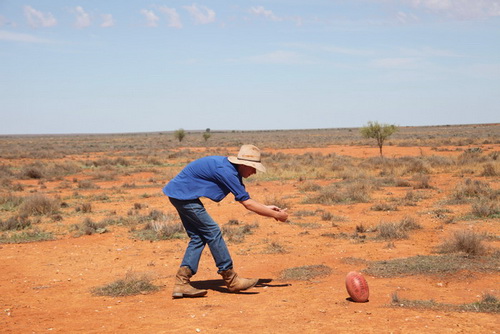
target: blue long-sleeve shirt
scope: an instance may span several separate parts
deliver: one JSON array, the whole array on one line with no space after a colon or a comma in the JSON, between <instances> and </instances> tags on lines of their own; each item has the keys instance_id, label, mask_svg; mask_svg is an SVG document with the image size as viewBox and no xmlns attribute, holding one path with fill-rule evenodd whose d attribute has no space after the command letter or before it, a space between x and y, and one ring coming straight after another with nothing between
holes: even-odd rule
<instances>
[{"instance_id":1,"label":"blue long-sleeve shirt","mask_svg":"<svg viewBox=\"0 0 500 334\"><path fill-rule=\"evenodd\" d=\"M175 177L167 183L163 189L163 193L167 196L181 200L192 200L202 197L206 197L216 202L222 201L230 192L234 195L236 201L242 201L250 199L250 195L246 190L236 166L229 162L228 158L223 156L208 156L194 161L190 163Z\"/></svg>"}]
</instances>

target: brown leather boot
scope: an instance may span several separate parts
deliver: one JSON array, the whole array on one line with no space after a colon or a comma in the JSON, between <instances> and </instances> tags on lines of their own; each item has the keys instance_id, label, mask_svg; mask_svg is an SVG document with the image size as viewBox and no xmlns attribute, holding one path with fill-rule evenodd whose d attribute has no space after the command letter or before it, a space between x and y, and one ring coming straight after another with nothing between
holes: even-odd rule
<instances>
[{"instance_id":1,"label":"brown leather boot","mask_svg":"<svg viewBox=\"0 0 500 334\"><path fill-rule=\"evenodd\" d=\"M190 278L193 276L192 272L189 267L185 266L180 267L176 275L176 278L172 296L173 298L192 297L199 297L203 296L207 294L207 290L203 290L197 289L191 286L190 282Z\"/></svg>"},{"instance_id":2,"label":"brown leather boot","mask_svg":"<svg viewBox=\"0 0 500 334\"><path fill-rule=\"evenodd\" d=\"M248 289L254 286L258 283L259 279L252 279L240 278L236 272L232 269L220 272L230 292L236 292Z\"/></svg>"}]
</instances>

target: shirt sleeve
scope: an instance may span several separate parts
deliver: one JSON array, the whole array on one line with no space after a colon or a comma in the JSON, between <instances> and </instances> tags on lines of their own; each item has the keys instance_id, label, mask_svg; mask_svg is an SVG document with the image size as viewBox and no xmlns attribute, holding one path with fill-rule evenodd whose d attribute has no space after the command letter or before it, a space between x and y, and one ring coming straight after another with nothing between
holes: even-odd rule
<instances>
[{"instance_id":1,"label":"shirt sleeve","mask_svg":"<svg viewBox=\"0 0 500 334\"><path fill-rule=\"evenodd\" d=\"M244 201L250 199L250 195L246 190L241 178L236 170L232 170L228 168L221 167L217 168L216 176L217 180L223 184L235 197L235 201Z\"/></svg>"}]
</instances>

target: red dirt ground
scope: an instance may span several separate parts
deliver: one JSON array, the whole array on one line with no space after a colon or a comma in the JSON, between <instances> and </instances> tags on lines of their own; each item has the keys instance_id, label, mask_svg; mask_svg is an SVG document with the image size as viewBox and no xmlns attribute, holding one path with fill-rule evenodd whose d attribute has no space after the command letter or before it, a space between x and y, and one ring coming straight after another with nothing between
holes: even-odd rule
<instances>
[{"instance_id":1,"label":"red dirt ground","mask_svg":"<svg viewBox=\"0 0 500 334\"><path fill-rule=\"evenodd\" d=\"M188 239L153 242L131 240L126 227L112 226L109 233L74 238L64 234L56 241L0 245L0 333L305 333L500 333L500 318L497 314L426 310L388 307L395 291L400 298L436 301L440 303L461 304L479 301L484 293L500 296L500 278L497 273L489 274L462 272L444 277L416 276L401 278L378 278L365 275L370 288L370 300L366 303L350 302L344 284L345 275L352 270L363 271L365 264L344 259L355 258L371 261L433 254L432 249L454 230L464 229L499 234L499 220L461 221L446 226L429 212L460 178L450 174L436 174L431 176L434 189L426 190L431 196L414 207L404 207L394 212L380 212L369 210L373 203L327 206L301 204L296 180L248 183L247 188L255 199L262 200L271 193L287 196L292 204L290 218L298 224L282 223L248 212L229 195L222 203L204 202L208 210L216 220L222 223L234 218L246 223L258 223L259 227L241 243L229 244L237 272L244 276L261 278L261 283L251 290L237 294L227 293L219 277L208 249L203 253L199 273L193 277L194 285L210 290L205 298L172 300L171 291L174 277ZM385 247L386 242L371 241L363 243L321 236L326 233L352 233L357 225L374 226L383 220L395 221L407 215L416 216L423 229L411 233L410 239L395 241L393 249ZM128 271L150 274L163 289L155 293L129 297L101 297L90 294L92 288L123 278ZM309 281L285 281L277 278L284 269L305 265L326 265L332 269L332 274ZM292 150L281 150L286 153L322 152L365 157L378 155L378 149L371 147L332 146L328 148ZM320 209L349 218L335 226L316 217L293 217L293 211ZM386 147L384 153L390 157L427 154L459 154L451 150L438 153L415 147ZM147 198L149 209L174 212L165 197ZM406 188L385 188L373 197L404 196ZM282 254L269 254L264 250L272 241L284 246L287 252ZM453 206L454 215L467 212L468 206ZM145 178L149 176L133 174L128 182L134 182L133 178ZM317 224L307 229L298 222ZM112 205L131 207L130 201ZM95 204L94 212L99 212L99 204ZM489 243L498 249L498 241Z\"/></svg>"}]
</instances>

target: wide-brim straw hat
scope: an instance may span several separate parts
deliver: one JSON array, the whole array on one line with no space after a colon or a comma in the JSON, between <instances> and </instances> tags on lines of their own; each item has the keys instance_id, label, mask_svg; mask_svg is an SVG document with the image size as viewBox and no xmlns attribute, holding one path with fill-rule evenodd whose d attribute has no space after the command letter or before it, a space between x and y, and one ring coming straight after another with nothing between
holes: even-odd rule
<instances>
[{"instance_id":1,"label":"wide-brim straw hat","mask_svg":"<svg viewBox=\"0 0 500 334\"><path fill-rule=\"evenodd\" d=\"M228 159L231 163L236 164L244 165L252 167L261 172L266 172L266 168L264 166L261 162L261 152L256 146L252 145L242 145L237 156L229 156Z\"/></svg>"}]
</instances>

